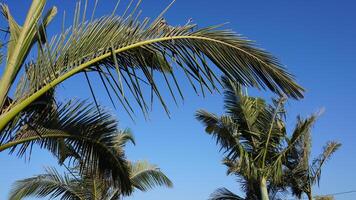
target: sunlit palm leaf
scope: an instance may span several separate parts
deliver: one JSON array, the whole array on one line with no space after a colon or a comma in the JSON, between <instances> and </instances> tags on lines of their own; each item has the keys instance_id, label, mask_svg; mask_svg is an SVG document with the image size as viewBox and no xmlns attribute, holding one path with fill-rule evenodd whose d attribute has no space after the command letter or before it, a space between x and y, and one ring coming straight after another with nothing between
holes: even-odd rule
<instances>
[{"instance_id":1,"label":"sunlit palm leaf","mask_svg":"<svg viewBox=\"0 0 356 200\"><path fill-rule=\"evenodd\" d=\"M55 198L60 197L61 200L79 200L84 198L82 190L87 188L83 188L80 182L72 177L68 175L61 175L58 171L53 168L47 169L45 174L43 174L22 180L16 181L10 193L9 200L20 200L26 197L30 197L45 198L43 197Z\"/></svg>"},{"instance_id":2,"label":"sunlit palm leaf","mask_svg":"<svg viewBox=\"0 0 356 200\"><path fill-rule=\"evenodd\" d=\"M162 172L160 170L156 165L153 165L145 161L138 161L140 162L133 163L131 166L131 179L133 186L134 187L142 191L146 191L153 188L153 187L160 186L172 187L173 185L172 183L166 175Z\"/></svg>"},{"instance_id":3,"label":"sunlit palm leaf","mask_svg":"<svg viewBox=\"0 0 356 200\"><path fill-rule=\"evenodd\" d=\"M45 36L45 29L52 20L56 13L56 8L54 7L48 11L48 12L44 17L43 21L40 21L41 16L45 5L46 0L34 0L31 5L24 23L21 27L14 19L10 12L9 8L5 4L1 4L1 11L7 20L9 25L10 40L8 44L7 53L6 65L0 81L0 109L2 113L4 103L10 89L26 58L31 48L36 41L46 42L45 38L40 39L40 35Z\"/></svg>"},{"instance_id":4,"label":"sunlit palm leaf","mask_svg":"<svg viewBox=\"0 0 356 200\"><path fill-rule=\"evenodd\" d=\"M204 94L204 89L214 90L218 81L214 71L209 66L207 60L215 64L219 70L232 80L250 86L268 88L277 93L284 93L295 98L302 97L302 89L294 82L292 78L272 55L255 47L250 41L230 31L218 29L218 27L210 27L199 29L193 24L175 27L167 24L161 15L150 24L147 18L139 21L134 9L128 16L107 16L99 19L87 21L76 16L74 25L68 30L48 41L36 61L28 66L27 73L17 90L23 92L15 100L11 108L0 117L0 125L1 131L6 124L22 110L47 91L75 74L85 71L95 71L106 77L108 82L118 94L119 101L130 111L126 94L130 94L146 114L148 105L144 92L144 87L150 88L168 112L166 104L161 94L161 90L156 82L158 76L152 76L155 72L149 69L154 69L157 73L163 75L170 92L173 96L175 87L182 96L180 87L174 75L177 67L182 71L195 89L197 83ZM148 83L147 87L143 86L140 80L139 75L142 75L141 79Z\"/></svg>"}]
</instances>

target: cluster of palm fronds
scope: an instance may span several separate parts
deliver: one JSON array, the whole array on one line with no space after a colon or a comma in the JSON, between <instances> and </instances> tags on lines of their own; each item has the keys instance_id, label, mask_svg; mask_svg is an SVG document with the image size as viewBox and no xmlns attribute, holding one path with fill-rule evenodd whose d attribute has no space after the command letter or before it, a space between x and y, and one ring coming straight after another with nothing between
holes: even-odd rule
<instances>
[{"instance_id":1,"label":"cluster of palm fronds","mask_svg":"<svg viewBox=\"0 0 356 200\"><path fill-rule=\"evenodd\" d=\"M116 149L115 152L121 151L122 153L106 157L109 159L119 160L121 166L115 166L111 169L117 169L117 172L122 173L119 178L120 181L118 185L111 179L107 177L102 177L103 172L93 171L93 162L88 162L87 157L80 154L75 148L76 144L64 144L65 149L61 150L59 159L63 164L66 159L73 159L76 164L71 168L67 168L68 172L62 175L54 168L50 168L46 169L46 173L29 178L17 181L14 186L10 194L10 200L15 200L22 199L26 197L45 197L65 199L106 200L114 200L119 199L124 195L129 195L135 189L146 191L156 186L164 186L171 187L172 183L166 175L156 166L144 161L140 161L135 163L131 163L127 161L122 157L124 145L129 141L135 142L132 136L129 132L124 132L117 134L113 137L106 135L102 135L111 144L102 144L104 148L112 149ZM124 170L122 165L125 165Z\"/></svg>"},{"instance_id":2,"label":"cluster of palm fronds","mask_svg":"<svg viewBox=\"0 0 356 200\"><path fill-rule=\"evenodd\" d=\"M312 196L312 186L320 181L321 167L340 146L338 142L329 142L324 149L323 153L310 164L311 138L311 129L317 118L317 113L306 119L298 117L296 126L292 133L288 135L285 120L286 112L284 106L285 98L274 100L272 105L268 105L263 99L259 98L251 97L242 91L241 85L226 78L222 78L225 88L225 105L226 115L218 116L203 110L199 110L196 115L197 119L203 123L206 128L206 132L214 137L221 148L225 155L224 163L228 169L228 174L235 175L241 180L242 187L246 194L245 199L278 199L278 193L290 189L295 196L299 198L305 193L311 200ZM219 189L212 195L211 199L243 199L226 189Z\"/></svg>"}]
</instances>

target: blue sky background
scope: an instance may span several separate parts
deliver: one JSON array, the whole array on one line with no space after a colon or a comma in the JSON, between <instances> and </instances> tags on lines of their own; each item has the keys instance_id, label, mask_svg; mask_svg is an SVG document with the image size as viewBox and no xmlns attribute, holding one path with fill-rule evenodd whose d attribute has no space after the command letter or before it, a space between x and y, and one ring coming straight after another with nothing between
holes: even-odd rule
<instances>
[{"instance_id":1,"label":"blue sky background","mask_svg":"<svg viewBox=\"0 0 356 200\"><path fill-rule=\"evenodd\" d=\"M313 136L313 154L318 154L326 141L334 139L344 144L323 170L320 188L315 188L315 194L325 194L356 190L356 158L356 140L355 136L356 122L355 112L356 84L356 23L356 2L352 0L315 0L285 1L281 0L269 1L252 0L248 1L234 0L215 1L211 0L178 0L165 16L170 24L185 24L190 17L201 26L230 22L225 26L258 42L259 46L275 54L307 91L305 99L299 102L291 101L286 105L289 111L288 124L294 127L294 119L299 114L305 116L322 108L327 110L315 126ZM133 160L146 159L153 163L158 164L174 183L174 189L159 188L146 193L138 192L128 199L156 200L163 199L177 200L186 199L206 199L217 187L225 187L237 193L242 194L234 177L227 177L225 173L226 169L220 163L222 157L212 139L204 133L204 129L194 118L194 112L201 107L216 113L222 113L222 97L217 94L209 95L205 98L196 96L188 85L184 82L185 102L180 104L178 108L171 102L169 106L172 114L170 120L159 105L155 105L148 122L139 113L134 124L122 109L113 110L102 88L95 86L101 104L108 106L119 119L122 128L130 128L136 136L137 146L129 145L127 149L128 159ZM42 172L44 166L56 166L55 160L45 151L35 150L29 162L4 153L0 154L0 199L6 199L12 182L18 179L28 177ZM71 79L59 87L58 93L59 99L66 99L73 96L83 99L90 98L89 90L81 75ZM51 34L59 32L63 9L67 12L67 25L70 24L71 14L74 9L75 0L49 0L48 5L58 5L59 13L56 20L51 26ZM171 1L165 0L144 0L142 6L144 16L156 16ZM22 23L31 1L15 0L3 1L8 4L15 18ZM116 1L100 0L96 15L110 14ZM336 199L345 200L356 199L356 193L344 195L337 195ZM119 7L118 14L122 13L128 1L122 0L123 4ZM0 28L6 28L3 18L0 22ZM89 1L91 5L95 1Z\"/></svg>"}]
</instances>

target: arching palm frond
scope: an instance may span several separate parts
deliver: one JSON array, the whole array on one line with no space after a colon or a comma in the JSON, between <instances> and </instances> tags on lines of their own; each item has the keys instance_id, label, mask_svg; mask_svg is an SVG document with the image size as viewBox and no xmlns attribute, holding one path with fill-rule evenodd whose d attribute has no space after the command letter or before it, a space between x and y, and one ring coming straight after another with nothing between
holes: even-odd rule
<instances>
[{"instance_id":1,"label":"arching palm frond","mask_svg":"<svg viewBox=\"0 0 356 200\"><path fill-rule=\"evenodd\" d=\"M83 189L86 189L78 180L73 178L68 175L61 175L58 171L53 168L48 168L45 174L38 175L33 177L21 180L15 182L9 196L9 200L20 200L26 197L30 197L45 198L43 197L55 198L59 197L63 200L84 200L84 194Z\"/></svg>"},{"instance_id":2,"label":"arching palm frond","mask_svg":"<svg viewBox=\"0 0 356 200\"><path fill-rule=\"evenodd\" d=\"M73 26L59 35L52 38L42 45L37 60L29 64L25 74L18 86L17 90L22 92L4 112L3 108L0 118L0 131L21 111L46 92L75 74L82 72L97 72L102 76L103 84L111 86L119 100L129 112L132 112L126 94L130 94L146 114L148 108L140 79L147 83L152 95L155 94L165 109L168 110L156 80L160 73L165 80L166 86L175 100L173 88L177 88L178 93L183 97L179 84L174 75L177 68L182 70L195 90L198 84L202 90L202 94L206 90L211 91L217 88L216 83L219 82L215 72L207 64L208 60L215 64L218 70L232 80L247 86L267 88L279 94L284 93L291 97L298 98L302 97L302 88L296 84L292 77L272 55L255 47L252 42L231 31L222 30L217 26L198 29L196 25L189 23L183 26L171 26L167 24L161 15L151 22L146 17L140 22L136 12L138 4L129 15L118 16L112 15L93 20L79 19L80 14L78 7ZM33 4L41 13L42 8L35 0ZM4 97L1 101L7 97L8 91L0 89ZM1 81L0 85L12 86ZM13 76L17 75L10 71L8 75ZM9 34L16 34L13 30ZM17 68L22 66L18 63ZM26 48L23 52L28 52Z\"/></svg>"},{"instance_id":3,"label":"arching palm frond","mask_svg":"<svg viewBox=\"0 0 356 200\"><path fill-rule=\"evenodd\" d=\"M216 138L216 143L220 145L221 146L221 150L226 150L235 146L236 146L236 141L235 137L238 137L237 126L229 116L225 116L219 117L216 115L212 113L208 112L204 110L198 110L195 115L196 119L200 121L204 124L206 132ZM231 134L231 131L236 131L236 135L235 136Z\"/></svg>"},{"instance_id":4,"label":"arching palm frond","mask_svg":"<svg viewBox=\"0 0 356 200\"><path fill-rule=\"evenodd\" d=\"M253 126L256 122L261 112L265 112L266 104L264 100L260 98L249 97L246 92L242 91L242 87L240 83L232 81L232 80L226 77L223 77L222 80L225 89L224 92L224 107L227 113L239 122L242 130L248 130L253 131Z\"/></svg>"},{"instance_id":5,"label":"arching palm frond","mask_svg":"<svg viewBox=\"0 0 356 200\"><path fill-rule=\"evenodd\" d=\"M243 200L245 199L237 195L225 188L220 188L215 191L215 192L210 195L209 200Z\"/></svg>"},{"instance_id":6,"label":"arching palm frond","mask_svg":"<svg viewBox=\"0 0 356 200\"><path fill-rule=\"evenodd\" d=\"M76 157L80 157L81 161L81 169L93 172L99 171L105 180L111 181L115 186L120 187L121 194L129 194L132 190L128 165L122 148L125 142L129 140L133 140L132 135L127 132L119 132L117 121L112 118L111 115L103 110L85 102L74 101L70 101L60 105L49 112L40 114L34 119L28 116L33 120L21 127L14 138L1 146L0 151L11 147L11 151L17 151L20 157L26 152L31 150L33 145L37 144L42 148L48 149L54 154L59 157L70 147L71 151L76 153ZM70 156L74 155L69 152Z\"/></svg>"},{"instance_id":7,"label":"arching palm frond","mask_svg":"<svg viewBox=\"0 0 356 200\"><path fill-rule=\"evenodd\" d=\"M138 161L140 162L133 163L131 166L131 179L133 186L134 187L142 191L146 191L153 188L153 187L160 186L172 187L173 185L169 178L155 165L150 164L146 161Z\"/></svg>"},{"instance_id":8,"label":"arching palm frond","mask_svg":"<svg viewBox=\"0 0 356 200\"><path fill-rule=\"evenodd\" d=\"M321 170L326 161L330 159L333 154L341 147L341 143L333 141L329 141L324 147L322 154L320 154L315 160L314 159L311 167L312 171L312 184L315 184L317 181L318 185L320 180L321 174Z\"/></svg>"}]
</instances>

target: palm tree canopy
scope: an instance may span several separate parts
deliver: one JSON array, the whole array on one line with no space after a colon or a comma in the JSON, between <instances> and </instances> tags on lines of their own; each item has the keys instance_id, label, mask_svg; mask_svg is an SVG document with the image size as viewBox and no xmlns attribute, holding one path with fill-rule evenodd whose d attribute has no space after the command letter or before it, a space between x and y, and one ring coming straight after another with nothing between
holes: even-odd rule
<instances>
[{"instance_id":1,"label":"palm tree canopy","mask_svg":"<svg viewBox=\"0 0 356 200\"><path fill-rule=\"evenodd\" d=\"M285 99L274 100L270 105L262 99L249 96L242 91L241 85L233 81L226 77L222 79L225 88L224 95L224 107L226 114L219 116L204 110L197 111L196 118L204 124L206 132L214 137L224 153L226 157L223 162L228 168L228 174L234 174L242 180L243 188L250 199L258 198L259 194L255 192L258 191L261 177L265 177L269 183L268 187L270 195L280 190L285 190L285 184L283 184L285 179L284 170L290 158L290 154L306 132L308 132L314 120L309 120L303 123L299 123L291 135L288 135L285 124L285 110L283 106ZM252 198L253 194L257 196Z\"/></svg>"},{"instance_id":2,"label":"palm tree canopy","mask_svg":"<svg viewBox=\"0 0 356 200\"><path fill-rule=\"evenodd\" d=\"M28 197L35 197L42 198L46 197L53 198L59 198L63 200L91 200L89 199L98 200L118 200L122 194L118 188L114 187L93 174L87 174L73 177L73 174L78 174L75 170L70 172L70 174L61 175L58 171L52 168L47 169L45 174L41 174L33 177L17 181L15 183L10 193L10 200L19 200ZM130 165L128 174L131 174L130 178L132 183L132 187L142 191L146 191L155 187L160 186L172 187L172 183L166 175L155 165L150 164L146 161L139 161Z\"/></svg>"},{"instance_id":3,"label":"palm tree canopy","mask_svg":"<svg viewBox=\"0 0 356 200\"><path fill-rule=\"evenodd\" d=\"M175 93L183 97L178 81L175 77L175 72L178 68L184 73L194 89L198 84L202 91L206 90L210 92L217 88L219 81L214 71L209 66L209 60L224 74L231 79L244 85L270 89L274 92L287 95L296 98L302 97L302 88L296 84L293 78L273 56L267 52L256 48L252 42L231 31L221 30L219 26L215 26L198 29L195 24L188 23L182 26L170 26L163 18L164 12L155 19L151 21L147 18L140 19L137 9L141 1L137 5L127 8L132 12L126 12L121 16L111 15L102 17L98 19L86 19L86 9L81 13L79 4L77 7L73 26L51 39L47 39L45 32L45 27L52 19L56 12L55 8L51 9L45 16L44 21L39 21L46 0L37 0L32 3L28 16L22 27L16 22L4 4L3 11L6 15L11 28L10 33L11 38L16 38L8 50L8 56L3 77L0 82L1 95L0 100L1 109L0 124L0 130L4 130L5 126L17 115L42 95L73 75L82 72L91 72L98 73L102 78L102 82L106 88L112 88L119 101L129 112L133 111L128 100L128 93L137 103L143 112L147 113L148 104L143 93L144 88L149 88L151 94L156 96L167 111L167 107L155 80L160 73L165 80L166 86L176 101ZM9 91L25 62L26 69L16 88L16 92L10 105L4 106L5 101L9 95ZM26 63L26 56L29 52L33 43L39 41L39 51L36 60ZM15 58L17 51L21 51L21 56ZM44 40L38 39L42 32ZM175 87L178 92L173 91Z\"/></svg>"},{"instance_id":4,"label":"palm tree canopy","mask_svg":"<svg viewBox=\"0 0 356 200\"><path fill-rule=\"evenodd\" d=\"M173 185L170 179L155 165L151 164L147 161L129 162L123 157L125 145L129 142L135 143L134 137L128 130L118 133L114 138L110 138L110 135L103 135L103 137L108 139L112 143L101 143L105 148L112 149L116 149L115 153L111 155L104 151L105 155L101 155L95 159L100 161L106 156L107 159L120 160L126 165L126 168L121 168L114 171L125 175L119 183L115 182L116 180L101 175L108 174L108 171L116 166L109 165L104 168L93 168L93 163L85 161L89 158L76 150L75 143L68 143L61 141L61 148L57 152L60 159L61 163L68 159L74 160L74 168L67 168L68 172L62 175L54 168L48 168L45 174L38 175L33 177L17 181L10 193L10 200L16 200L28 197L45 197L65 199L72 199L117 200L121 196L126 195L130 195L134 189L146 191L155 187L160 186L172 187ZM126 180L126 175L129 179L129 181ZM130 187L129 191L126 187Z\"/></svg>"},{"instance_id":5,"label":"palm tree canopy","mask_svg":"<svg viewBox=\"0 0 356 200\"><path fill-rule=\"evenodd\" d=\"M91 104L81 101L70 101L62 104L52 104L46 103L37 107L32 107L24 113L21 119L24 122L22 126L18 127L16 132L8 137L2 137L1 151L7 148L11 148L11 152L17 152L18 156L23 156L26 152L30 153L32 146L36 144L43 148L47 149L59 158L61 164L66 158L79 161L80 169L93 172L99 172L105 180L109 180L116 186L120 187L120 191L124 194L128 194L132 191L130 176L128 172L129 164L126 160L123 148L127 141L134 141L131 133L127 130L123 131L119 130L117 121L106 111ZM43 109L40 113L38 109Z\"/></svg>"}]
</instances>

